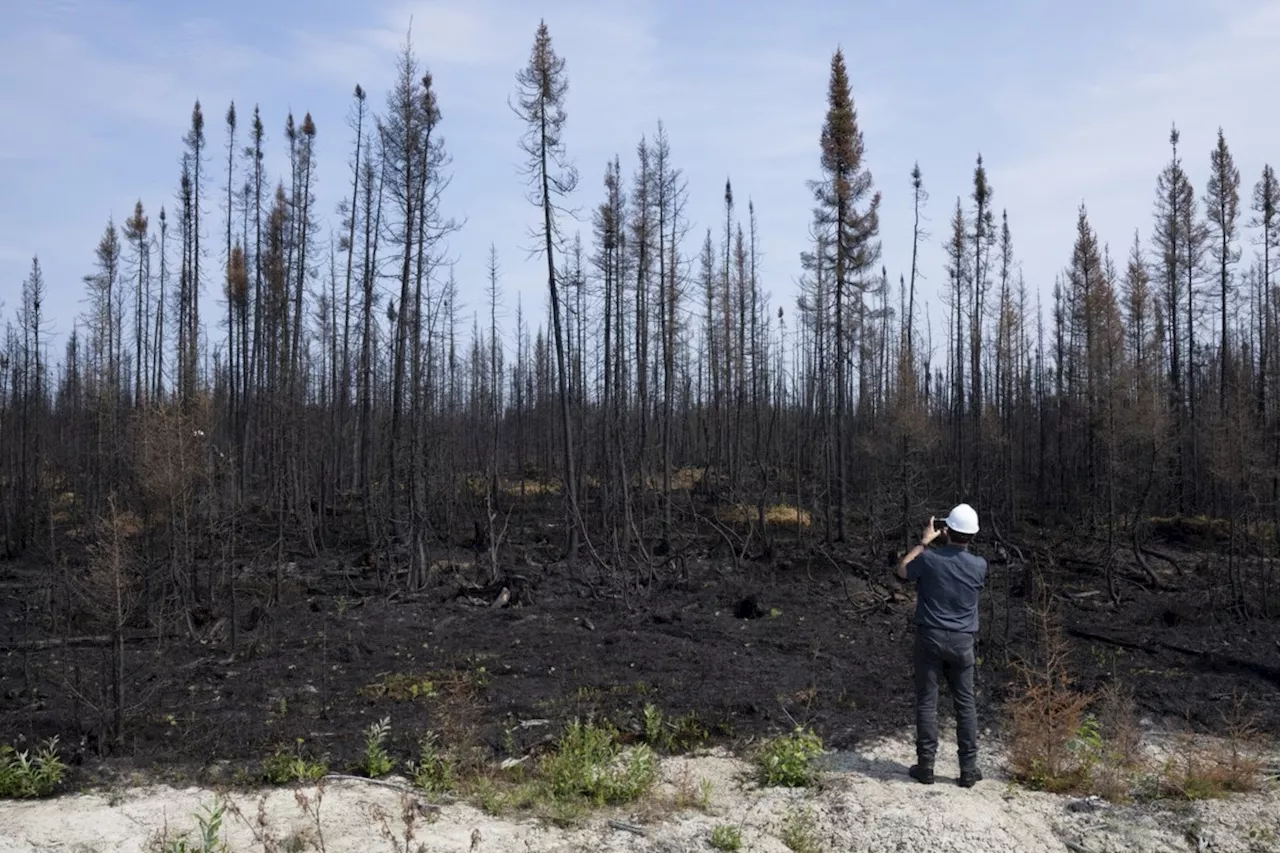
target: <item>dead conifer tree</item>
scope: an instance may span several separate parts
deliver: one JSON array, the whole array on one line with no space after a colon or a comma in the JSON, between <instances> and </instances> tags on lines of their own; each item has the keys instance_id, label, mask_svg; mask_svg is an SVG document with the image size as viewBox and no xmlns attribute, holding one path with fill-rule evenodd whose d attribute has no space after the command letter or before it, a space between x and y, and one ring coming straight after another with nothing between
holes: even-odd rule
<instances>
[{"instance_id":1,"label":"dead conifer tree","mask_svg":"<svg viewBox=\"0 0 1280 853\"><path fill-rule=\"evenodd\" d=\"M815 217L818 224L830 230L834 321L834 424L836 523L835 539L842 541L846 538L847 452L848 437L846 424L848 343L849 330L845 318L853 308L848 302L852 294L859 306L868 283L865 277L879 259L880 247L876 240L879 224L880 192L872 193L872 177L864 162L864 141L858 122L843 52L838 48L831 60L827 111L821 135L821 179L809 182L816 199Z\"/></svg>"},{"instance_id":2,"label":"dead conifer tree","mask_svg":"<svg viewBox=\"0 0 1280 853\"><path fill-rule=\"evenodd\" d=\"M541 222L530 231L539 244L534 251L546 257L561 412L565 491L570 533L565 555L571 560L575 557L583 531L578 502L570 403L568 391L561 301L558 289L555 253L561 238L557 223L557 200L570 194L577 185L577 171L568 161L562 134L567 120L565 102L568 86L564 60L556 54L545 21L540 21L527 66L516 73L518 99L512 110L527 124L519 146L527 157L523 169L530 186L529 200L540 208Z\"/></svg>"}]
</instances>

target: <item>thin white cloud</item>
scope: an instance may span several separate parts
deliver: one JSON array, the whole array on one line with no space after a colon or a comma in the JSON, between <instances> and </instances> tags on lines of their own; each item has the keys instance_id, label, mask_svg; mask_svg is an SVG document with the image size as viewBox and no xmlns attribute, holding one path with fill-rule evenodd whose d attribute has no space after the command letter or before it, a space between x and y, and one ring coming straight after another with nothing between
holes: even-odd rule
<instances>
[{"instance_id":1,"label":"thin white cloud","mask_svg":"<svg viewBox=\"0 0 1280 853\"><path fill-rule=\"evenodd\" d=\"M158 24L137 8L113 3L63 3L35 5L0 35L0 78L17 82L0 93L0 111L18 119L0 123L0 194L22 202L0 210L0 223L10 240L24 247L16 261L0 256L1 287L16 287L26 273L32 253L39 254L49 283L49 312L61 330L69 329L83 294L82 275L91 269L94 248L110 215L119 224L141 197L153 220L161 204L172 210L182 141L195 99L204 101L207 138L217 147L222 111L238 86L259 72L259 79L271 73L273 60L236 42L229 30L217 21L196 18L173 25ZM205 211L218 211L210 201Z\"/></svg>"},{"instance_id":2,"label":"thin white cloud","mask_svg":"<svg viewBox=\"0 0 1280 853\"><path fill-rule=\"evenodd\" d=\"M1156 176L1171 155L1167 135L1175 122L1181 133L1180 154L1200 194L1204 191L1210 151L1222 126L1242 174L1242 196L1247 195L1280 133L1280 117L1267 106L1280 72L1280 56L1273 47L1280 42L1280 3L1265 1L1222 3L1218 27L1201 32L1190 42L1134 37L1114 63L1097 70L1085 83L1057 97L1045 98L1029 94L1005 104L1039 143L1010 162L990 164L993 180L1010 208L1013 227L1032 237L1023 244L1029 277L1047 289L1055 272L1069 259L1073 223L1079 202L1086 202L1094 225L1116 254L1125 252L1135 227L1149 235Z\"/></svg>"},{"instance_id":3,"label":"thin white cloud","mask_svg":"<svg viewBox=\"0 0 1280 853\"><path fill-rule=\"evenodd\" d=\"M569 79L567 147L582 176L574 203L582 212L584 237L590 234L589 211L602 197L601 178L607 161L619 153L626 176L635 169L634 151L642 135L652 139L660 118L666 127L677 166L684 170L690 192L689 214L695 225L687 250L694 253L702 229L720 222L724 177L733 176L739 215L745 220L747 197L755 199L765 245L764 273L782 299L803 242L811 201L801 171L815 163L831 52L776 39L761 49L745 50L727 40L708 41L691 53L672 47L659 10L644 3L558 4L544 13L557 52L566 59ZM433 72L445 118L442 129L454 157L454 181L445 203L448 212L468 218L467 228L451 240L465 297L478 292L488 245L495 242L503 259L505 288L525 294L525 305L541 305L545 286L535 265L524 263L525 227L533 218L518 175L520 124L506 106L515 89L515 72L525 63L541 12L518 3L435 2L396 3L375 14L379 26L339 36L313 29L294 34L295 60L345 86L358 80L370 91L372 107L381 110L411 15L414 47L422 64ZM859 111L884 125L892 120L893 97L859 93Z\"/></svg>"},{"instance_id":4,"label":"thin white cloud","mask_svg":"<svg viewBox=\"0 0 1280 853\"><path fill-rule=\"evenodd\" d=\"M530 12L500 14L495 3L463 0L417 0L375 6L369 11L374 24L338 31L325 27L323 21L305 22L287 34L294 63L319 76L348 85L356 81L389 80L393 73L395 59L409 36L420 62L432 69L448 67L483 78L485 71L515 69L534 30L522 25Z\"/></svg>"},{"instance_id":5,"label":"thin white cloud","mask_svg":"<svg viewBox=\"0 0 1280 853\"><path fill-rule=\"evenodd\" d=\"M465 296L478 291L489 241L497 242L506 272L503 286L524 293L526 307L541 306L544 288L534 265L524 263L525 227L533 216L517 174L519 123L507 108L516 70L525 63L541 11L519 3L432 0L394 3L372 10L366 27L340 30L319 19L285 35L277 56L246 46L226 24L206 18L161 27L130 6L68 3L37 17L0 49L0 75L26 67L33 84L8 106L31 120L22 130L0 128L0 155L28 159L46 179L51 205L74 214L23 226L19 236L47 257L55 245L73 248L47 260L70 314L107 212L126 213L139 194L151 213L172 200L183 135L195 97L204 104L215 177L220 171L214 152L221 143L221 111L234 95L245 121L251 101L262 97L273 174L279 173L284 108L312 109L319 127L319 210L332 211L345 187L350 132L344 124L351 88L358 81L369 91L371 108L381 111L410 20L418 58L436 75L455 175L445 212L469 220L466 230L451 239ZM785 302L812 203L803 181L814 171L830 51L771 35L747 51L727 37L709 39L694 52L671 47L672 24L648 3L559 3L544 12L558 50L568 61L570 122L565 140L583 179L574 202L584 213L582 231L589 233L589 210L600 200L603 165L617 152L630 176L636 143L663 119L690 187L691 253L702 228L720 222L723 180L732 175L742 219L748 196L757 202L769 288ZM857 98L864 125L888 128L902 98L858 84ZM211 197L207 210L212 223L222 215ZM135 144L147 149L142 160L127 151ZM295 100L310 91L317 100ZM21 193L39 192L31 183Z\"/></svg>"},{"instance_id":6,"label":"thin white cloud","mask_svg":"<svg viewBox=\"0 0 1280 853\"><path fill-rule=\"evenodd\" d=\"M1280 76L1280 3L1243 0L1215 3L1219 22L1194 34L1136 33L1072 69L976 83L967 102L955 82L862 48L845 34L814 27L728 33L733 24L633 0L618 3L558 2L539 8L502 0L393 0L362 12L359 27L338 25L324 15L275 23L293 28L248 41L210 6L202 18L161 26L134 6L57 0L0 35L0 78L20 81L0 94L4 114L24 119L0 124L0 194L33 201L0 213L0 225L20 251L13 261L0 254L1 292L23 276L35 250L64 297L63 328L78 307L79 284L108 213L120 220L140 194L153 217L160 204L172 205L182 138L196 96L204 103L215 183L225 104L234 96L244 123L255 101L263 103L273 179L282 172L284 112L311 110L319 127L318 209L328 217L346 189L351 131L344 125L353 84L365 86L371 108L381 112L411 17L415 50L439 87L446 143L454 157L454 182L444 201L446 214L469 220L450 245L466 300L478 304L488 243L498 244L510 306L520 291L527 313L538 315L545 290L536 265L524 262L525 227L534 217L517 174L519 123L506 107L542 14L571 77L566 142L582 177L576 199L589 235L589 210L601 199L604 163L618 152L630 177L636 142L663 120L690 189L688 253L697 252L704 228L721 229L723 182L731 175L741 219L754 198L760 223L765 287L789 310L813 202L804 180L815 176L831 52L843 36L871 170L885 196L882 218L885 263L893 280L910 265L910 165L919 158L932 199L927 212L933 239L920 260L931 289L944 281L942 244L955 195L968 196L974 155L983 150L999 207L1006 207L1030 285L1046 288L1069 255L1077 204L1084 199L1102 236L1120 255L1137 226L1148 233L1155 177L1168 155L1168 125L1177 120L1187 164L1201 189L1214 133L1222 123L1249 189L1280 127L1269 103L1271 83ZM205 208L213 230L223 214L212 196ZM943 68L946 55L933 53L925 59Z\"/></svg>"}]
</instances>

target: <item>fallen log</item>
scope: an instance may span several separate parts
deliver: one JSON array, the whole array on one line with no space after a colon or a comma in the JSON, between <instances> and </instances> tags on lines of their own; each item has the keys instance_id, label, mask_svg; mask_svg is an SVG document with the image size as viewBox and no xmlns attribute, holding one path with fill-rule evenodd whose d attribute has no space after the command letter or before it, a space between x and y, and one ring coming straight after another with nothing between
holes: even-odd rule
<instances>
[{"instance_id":1,"label":"fallen log","mask_svg":"<svg viewBox=\"0 0 1280 853\"><path fill-rule=\"evenodd\" d=\"M1239 672L1249 673L1280 687L1280 668L1208 650L1195 649L1158 640L1150 643L1143 643L1109 636L1078 628L1067 628L1068 636L1096 641L1123 648L1146 652L1153 655L1165 650L1202 660L1207 665L1216 670L1234 669Z\"/></svg>"},{"instance_id":2,"label":"fallen log","mask_svg":"<svg viewBox=\"0 0 1280 853\"><path fill-rule=\"evenodd\" d=\"M1178 576L1184 576L1185 572L1177 560L1169 555L1141 543L1139 531L1141 524L1136 522L1132 528L1132 550L1136 557L1143 565L1144 569L1149 569L1142 557L1147 556L1159 559L1171 565Z\"/></svg>"},{"instance_id":3,"label":"fallen log","mask_svg":"<svg viewBox=\"0 0 1280 853\"><path fill-rule=\"evenodd\" d=\"M427 810L439 811L441 806L424 801L425 792L408 784L402 782L337 773L329 773L322 777L326 781L330 780L352 782L383 787L414 796L423 801L422 806Z\"/></svg>"},{"instance_id":4,"label":"fallen log","mask_svg":"<svg viewBox=\"0 0 1280 853\"><path fill-rule=\"evenodd\" d=\"M110 635L91 635L62 638L49 638L0 643L0 653L24 651L42 651L60 648L89 648L106 647L114 641ZM125 644L134 644L161 639L183 639L186 635L178 634L170 634L158 639L154 633L125 635Z\"/></svg>"},{"instance_id":5,"label":"fallen log","mask_svg":"<svg viewBox=\"0 0 1280 853\"><path fill-rule=\"evenodd\" d=\"M1147 577L1156 588L1158 590L1163 590L1164 586L1147 561L1143 548L1138 537L1138 529L1136 525L1132 528L1131 534L1132 542L1131 550L1137 562Z\"/></svg>"}]
</instances>

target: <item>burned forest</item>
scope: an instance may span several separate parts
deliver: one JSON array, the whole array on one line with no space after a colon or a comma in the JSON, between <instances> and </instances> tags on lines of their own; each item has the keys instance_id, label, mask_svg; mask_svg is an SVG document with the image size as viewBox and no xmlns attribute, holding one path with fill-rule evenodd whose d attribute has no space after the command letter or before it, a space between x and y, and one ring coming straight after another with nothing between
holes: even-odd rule
<instances>
[{"instance_id":1,"label":"burned forest","mask_svg":"<svg viewBox=\"0 0 1280 853\"><path fill-rule=\"evenodd\" d=\"M1221 733L1234 705L1272 736L1280 732L1280 289L1280 186L1272 168L1242 177L1222 131L1213 151L1188 151L1171 128L1165 161L1151 163L1152 215L1111 245L1083 205L1064 212L1059 276L1027 281L1017 258L1018 223L978 155L967 186L929 187L927 162L908 175L871 174L845 54L832 53L822 124L814 127L807 252L788 261L794 286L760 275L763 234L747 176L688 174L662 120L606 164L581 164L573 152L572 57L561 57L545 23L512 81L509 107L522 127L510 140L512 197L528 223L529 261L490 252L485 280L458 280L448 238L469 227L450 184L449 111L426 64L406 41L386 93L355 87L346 117L271 116L237 102L218 115L196 100L167 198L88 200L133 211L104 225L74 316L52 322L39 248L6 310L0 375L0 744L57 738L69 763L192 773L226 762L250 770L297 743L338 767L360 760L369 728L385 720L389 754L404 761L427 732L490 763L527 754L575 719L606 720L627 737L641 737L648 706L672 721L671 745L739 742L808 726L837 748L912 725L910 634L914 592L892 570L929 518L964 500L983 518L974 550L991 564L981 610L979 697L982 725L1001 731L1029 664L1057 641L1081 690L1128 689L1142 718ZM946 268L890 267L879 242L889 226L946 248ZM504 292L504 266L536 266L539 301ZM350 151L342 174L318 174L317 145ZM915 223L882 219L882 197L911 197ZM315 202L318 180L345 187L335 217ZM694 195L724 199L715 222L691 221Z\"/></svg>"}]
</instances>

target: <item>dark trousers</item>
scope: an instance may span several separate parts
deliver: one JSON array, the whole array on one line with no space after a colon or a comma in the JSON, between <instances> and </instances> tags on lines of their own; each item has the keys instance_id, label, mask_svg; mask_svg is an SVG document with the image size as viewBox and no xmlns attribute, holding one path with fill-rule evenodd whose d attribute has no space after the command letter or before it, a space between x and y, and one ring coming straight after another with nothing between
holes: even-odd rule
<instances>
[{"instance_id":1,"label":"dark trousers","mask_svg":"<svg viewBox=\"0 0 1280 853\"><path fill-rule=\"evenodd\" d=\"M917 756L919 764L933 767L938 747L938 706L939 675L945 677L955 707L959 764L962 772L977 769L977 719L974 686L975 662L975 635L917 626L914 647L914 678L916 698Z\"/></svg>"}]
</instances>

